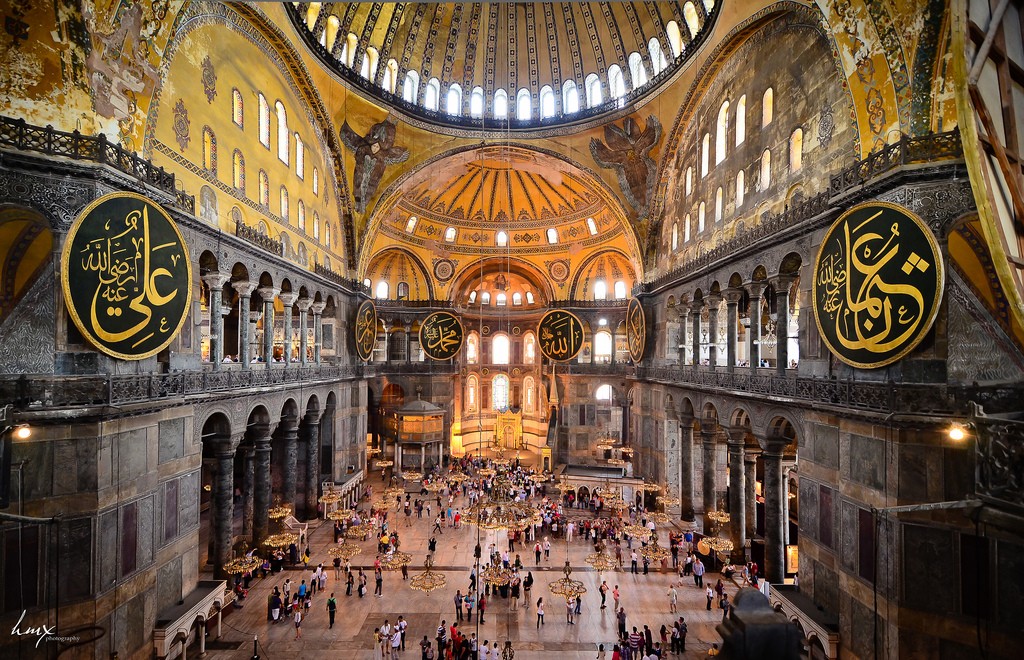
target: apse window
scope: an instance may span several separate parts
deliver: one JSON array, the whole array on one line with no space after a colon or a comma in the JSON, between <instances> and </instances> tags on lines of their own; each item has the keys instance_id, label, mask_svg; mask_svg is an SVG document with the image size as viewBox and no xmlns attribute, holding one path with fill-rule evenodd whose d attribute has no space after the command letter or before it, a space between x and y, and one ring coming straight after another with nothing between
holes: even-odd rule
<instances>
[{"instance_id":1,"label":"apse window","mask_svg":"<svg viewBox=\"0 0 1024 660\"><path fill-rule=\"evenodd\" d=\"M527 89L523 88L517 93L516 102L516 119L520 121L528 121L531 119L532 103L530 93Z\"/></svg>"},{"instance_id":2,"label":"apse window","mask_svg":"<svg viewBox=\"0 0 1024 660\"><path fill-rule=\"evenodd\" d=\"M416 103L418 94L419 78L417 72L413 71L408 71L403 82L403 93L402 91L403 100L409 103Z\"/></svg>"},{"instance_id":3,"label":"apse window","mask_svg":"<svg viewBox=\"0 0 1024 660\"><path fill-rule=\"evenodd\" d=\"M418 220L418 216L412 215L414 216L410 216L406 223L405 230L408 233L412 233L416 226Z\"/></svg>"},{"instance_id":4,"label":"apse window","mask_svg":"<svg viewBox=\"0 0 1024 660\"><path fill-rule=\"evenodd\" d=\"M476 87L472 89L470 100L470 117L479 119L483 117L484 113L484 95L482 87Z\"/></svg>"},{"instance_id":5,"label":"apse window","mask_svg":"<svg viewBox=\"0 0 1024 660\"><path fill-rule=\"evenodd\" d=\"M508 244L508 234L504 231L499 231L496 235L496 245L499 247L506 247Z\"/></svg>"},{"instance_id":6,"label":"apse window","mask_svg":"<svg viewBox=\"0 0 1024 660\"><path fill-rule=\"evenodd\" d=\"M599 279L595 281L594 288L594 300L605 300L607 297L607 285L603 279Z\"/></svg>"},{"instance_id":7,"label":"apse window","mask_svg":"<svg viewBox=\"0 0 1024 660\"><path fill-rule=\"evenodd\" d=\"M554 228L549 228L546 233L548 242L550 244L558 244L558 231Z\"/></svg>"},{"instance_id":8,"label":"apse window","mask_svg":"<svg viewBox=\"0 0 1024 660\"><path fill-rule=\"evenodd\" d=\"M444 241L452 244L455 240L457 235L457 228L450 226L445 230Z\"/></svg>"},{"instance_id":9,"label":"apse window","mask_svg":"<svg viewBox=\"0 0 1024 660\"><path fill-rule=\"evenodd\" d=\"M492 346L492 363L500 365L509 364L510 354L510 341L507 335L503 334L498 334L494 336Z\"/></svg>"},{"instance_id":10,"label":"apse window","mask_svg":"<svg viewBox=\"0 0 1024 660\"><path fill-rule=\"evenodd\" d=\"M480 297L481 305L490 305L491 300L491 296L489 292L483 292Z\"/></svg>"},{"instance_id":11,"label":"apse window","mask_svg":"<svg viewBox=\"0 0 1024 660\"><path fill-rule=\"evenodd\" d=\"M278 101L275 106L277 114L278 124L278 157L280 161L287 165L289 161L290 135L287 122L287 116L286 111L282 103Z\"/></svg>"},{"instance_id":12,"label":"apse window","mask_svg":"<svg viewBox=\"0 0 1024 660\"><path fill-rule=\"evenodd\" d=\"M493 406L495 410L503 411L508 409L509 405L509 377L503 374L498 374L492 382Z\"/></svg>"},{"instance_id":13,"label":"apse window","mask_svg":"<svg viewBox=\"0 0 1024 660\"><path fill-rule=\"evenodd\" d=\"M612 397L612 389L610 384L603 384L598 387L595 393L595 399L601 401L611 401Z\"/></svg>"},{"instance_id":14,"label":"apse window","mask_svg":"<svg viewBox=\"0 0 1024 660\"><path fill-rule=\"evenodd\" d=\"M243 99L240 91L237 88L232 90L232 115L233 121L238 127L243 128Z\"/></svg>"},{"instance_id":15,"label":"apse window","mask_svg":"<svg viewBox=\"0 0 1024 660\"><path fill-rule=\"evenodd\" d=\"M534 296L531 291L527 291L526 296L527 304L532 305L533 305L535 301Z\"/></svg>"},{"instance_id":16,"label":"apse window","mask_svg":"<svg viewBox=\"0 0 1024 660\"><path fill-rule=\"evenodd\" d=\"M446 101L446 113L452 116L457 116L461 114L462 93L461 88L458 84L454 83L449 88Z\"/></svg>"},{"instance_id":17,"label":"apse window","mask_svg":"<svg viewBox=\"0 0 1024 660\"><path fill-rule=\"evenodd\" d=\"M612 337L610 332L605 329L594 334L594 361L597 363L610 363L612 355Z\"/></svg>"},{"instance_id":18,"label":"apse window","mask_svg":"<svg viewBox=\"0 0 1024 660\"><path fill-rule=\"evenodd\" d=\"M389 294L389 286L387 281L382 280L378 282L376 289L376 299L387 299Z\"/></svg>"},{"instance_id":19,"label":"apse window","mask_svg":"<svg viewBox=\"0 0 1024 660\"><path fill-rule=\"evenodd\" d=\"M626 287L626 283L621 280L615 282L614 288L615 296L616 300L624 300L627 296Z\"/></svg>"},{"instance_id":20,"label":"apse window","mask_svg":"<svg viewBox=\"0 0 1024 660\"><path fill-rule=\"evenodd\" d=\"M494 93L493 112L494 119L507 119L508 115L508 96L505 90L499 89Z\"/></svg>"},{"instance_id":21,"label":"apse window","mask_svg":"<svg viewBox=\"0 0 1024 660\"><path fill-rule=\"evenodd\" d=\"M472 291L471 293L470 291L469 299L468 299L470 304L474 304L476 300L477 296L477 292L476 291Z\"/></svg>"},{"instance_id":22,"label":"apse window","mask_svg":"<svg viewBox=\"0 0 1024 660\"><path fill-rule=\"evenodd\" d=\"M540 92L540 115L542 119L554 117L555 113L555 101L553 89L549 86L545 85Z\"/></svg>"},{"instance_id":23,"label":"apse window","mask_svg":"<svg viewBox=\"0 0 1024 660\"><path fill-rule=\"evenodd\" d=\"M593 236L597 234L597 227L595 222L593 218L587 218L587 221L586 221L589 233Z\"/></svg>"},{"instance_id":24,"label":"apse window","mask_svg":"<svg viewBox=\"0 0 1024 660\"><path fill-rule=\"evenodd\" d=\"M580 107L580 101L578 89L575 80L567 80L563 85L563 114L570 114L578 112Z\"/></svg>"},{"instance_id":25,"label":"apse window","mask_svg":"<svg viewBox=\"0 0 1024 660\"><path fill-rule=\"evenodd\" d=\"M522 293L514 292L512 298L512 302L513 306L521 306L523 301Z\"/></svg>"},{"instance_id":26,"label":"apse window","mask_svg":"<svg viewBox=\"0 0 1024 660\"><path fill-rule=\"evenodd\" d=\"M504 293L497 293L495 301L496 306L507 306L507 295Z\"/></svg>"},{"instance_id":27,"label":"apse window","mask_svg":"<svg viewBox=\"0 0 1024 660\"><path fill-rule=\"evenodd\" d=\"M803 132L801 128L796 128L791 135L790 140L790 168L791 172L796 172L800 170L802 166Z\"/></svg>"}]
</instances>

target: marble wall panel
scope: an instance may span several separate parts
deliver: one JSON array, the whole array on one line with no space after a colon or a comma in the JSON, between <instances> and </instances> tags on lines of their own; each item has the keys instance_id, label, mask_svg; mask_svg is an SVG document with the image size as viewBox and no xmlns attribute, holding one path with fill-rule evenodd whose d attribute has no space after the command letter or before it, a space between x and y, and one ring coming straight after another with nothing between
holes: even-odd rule
<instances>
[{"instance_id":1,"label":"marble wall panel","mask_svg":"<svg viewBox=\"0 0 1024 660\"><path fill-rule=\"evenodd\" d=\"M849 450L847 457L849 464L849 477L856 482L877 490L883 489L885 484L885 458L884 443L878 439L857 435L851 435L849 441Z\"/></svg>"},{"instance_id":2,"label":"marble wall panel","mask_svg":"<svg viewBox=\"0 0 1024 660\"><path fill-rule=\"evenodd\" d=\"M158 460L161 465L170 460L182 457L184 454L184 419L180 418L166 420L159 422L159 442Z\"/></svg>"},{"instance_id":3,"label":"marble wall panel","mask_svg":"<svg viewBox=\"0 0 1024 660\"><path fill-rule=\"evenodd\" d=\"M182 592L182 556L176 556L158 568L156 579L156 604L158 611L171 607L180 600Z\"/></svg>"},{"instance_id":4,"label":"marble wall panel","mask_svg":"<svg viewBox=\"0 0 1024 660\"><path fill-rule=\"evenodd\" d=\"M953 611L957 591L955 587L956 568L954 560L953 533L946 530L907 524L902 528L903 544L902 560L903 592L904 602L910 607L928 612L942 613Z\"/></svg>"},{"instance_id":5,"label":"marble wall panel","mask_svg":"<svg viewBox=\"0 0 1024 660\"><path fill-rule=\"evenodd\" d=\"M839 466L839 430L835 426L815 424L811 434L804 434L813 437L810 454L814 462L824 467L837 470Z\"/></svg>"}]
</instances>

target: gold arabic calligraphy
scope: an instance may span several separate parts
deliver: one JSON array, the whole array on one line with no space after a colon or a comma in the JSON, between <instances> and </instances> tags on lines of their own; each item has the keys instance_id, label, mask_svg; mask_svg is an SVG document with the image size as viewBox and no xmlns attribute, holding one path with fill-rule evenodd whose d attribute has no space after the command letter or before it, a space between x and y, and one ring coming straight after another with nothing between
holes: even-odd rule
<instances>
[{"instance_id":1,"label":"gold arabic calligraphy","mask_svg":"<svg viewBox=\"0 0 1024 660\"><path fill-rule=\"evenodd\" d=\"M463 332L460 322L456 316L446 312L435 312L426 319L421 327L421 343L428 355L435 359L447 359L457 354L461 348L463 339Z\"/></svg>"},{"instance_id":2,"label":"gold arabic calligraphy","mask_svg":"<svg viewBox=\"0 0 1024 660\"><path fill-rule=\"evenodd\" d=\"M541 351L552 360L562 361L571 359L576 356L582 346L583 332L582 325L578 319L569 312L561 311L550 311L542 318L538 329Z\"/></svg>"},{"instance_id":3,"label":"gold arabic calligraphy","mask_svg":"<svg viewBox=\"0 0 1024 660\"><path fill-rule=\"evenodd\" d=\"M376 309L371 301L364 301L357 312L355 330L355 334L357 353L361 359L367 360L372 356L372 352L376 341Z\"/></svg>"},{"instance_id":4,"label":"gold arabic calligraphy","mask_svg":"<svg viewBox=\"0 0 1024 660\"><path fill-rule=\"evenodd\" d=\"M630 300L627 313L627 339L630 355L634 362L639 362L643 354L646 338L646 333L645 320L642 306L636 298Z\"/></svg>"}]
</instances>

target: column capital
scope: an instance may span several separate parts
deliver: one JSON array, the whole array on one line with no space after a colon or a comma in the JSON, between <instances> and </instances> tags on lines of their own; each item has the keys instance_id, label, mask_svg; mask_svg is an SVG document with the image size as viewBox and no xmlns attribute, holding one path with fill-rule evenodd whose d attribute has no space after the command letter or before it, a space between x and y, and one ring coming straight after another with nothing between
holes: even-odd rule
<instances>
[{"instance_id":1,"label":"column capital","mask_svg":"<svg viewBox=\"0 0 1024 660\"><path fill-rule=\"evenodd\" d=\"M780 294L784 290L788 292L788 288L797 278L797 276L789 274L780 274L770 278L769 281L776 289Z\"/></svg>"},{"instance_id":2,"label":"column capital","mask_svg":"<svg viewBox=\"0 0 1024 660\"><path fill-rule=\"evenodd\" d=\"M759 299L767 285L767 281L751 281L744 284L744 287L752 299Z\"/></svg>"},{"instance_id":3,"label":"column capital","mask_svg":"<svg viewBox=\"0 0 1024 660\"><path fill-rule=\"evenodd\" d=\"M302 417L302 421L304 424L311 425L319 424L321 417L321 410L308 410Z\"/></svg>"},{"instance_id":4,"label":"column capital","mask_svg":"<svg viewBox=\"0 0 1024 660\"><path fill-rule=\"evenodd\" d=\"M756 463L757 457L762 453L760 449L756 449L750 446L745 446L744 451L744 461L751 464Z\"/></svg>"},{"instance_id":5,"label":"column capital","mask_svg":"<svg viewBox=\"0 0 1024 660\"><path fill-rule=\"evenodd\" d=\"M261 297L264 302L268 302L272 301L274 297L278 295L280 289L270 286L261 286L256 289L257 292Z\"/></svg>"},{"instance_id":6,"label":"column capital","mask_svg":"<svg viewBox=\"0 0 1024 660\"><path fill-rule=\"evenodd\" d=\"M717 307L723 299L723 295L720 293L712 293L705 296L705 301L711 310L716 310Z\"/></svg>"},{"instance_id":7,"label":"column capital","mask_svg":"<svg viewBox=\"0 0 1024 660\"><path fill-rule=\"evenodd\" d=\"M296 305L301 312L308 312L313 303L313 299L307 297L303 297L296 300Z\"/></svg>"},{"instance_id":8,"label":"column capital","mask_svg":"<svg viewBox=\"0 0 1024 660\"><path fill-rule=\"evenodd\" d=\"M746 437L749 433L748 429L744 427L726 427L726 431L728 435L728 442L730 449L737 448L741 449L745 445Z\"/></svg>"},{"instance_id":9,"label":"column capital","mask_svg":"<svg viewBox=\"0 0 1024 660\"><path fill-rule=\"evenodd\" d=\"M219 271L214 271L202 275L201 278L211 289L219 289L230 279L230 275Z\"/></svg>"},{"instance_id":10,"label":"column capital","mask_svg":"<svg viewBox=\"0 0 1024 660\"><path fill-rule=\"evenodd\" d=\"M765 458L772 458L781 460L784 449L793 441L790 439L773 435L765 437L757 437L758 444L763 452Z\"/></svg>"},{"instance_id":11,"label":"column capital","mask_svg":"<svg viewBox=\"0 0 1024 660\"><path fill-rule=\"evenodd\" d=\"M218 435L205 439L203 443L208 443L214 455L219 458L226 458L233 455L240 439L236 440L236 438Z\"/></svg>"},{"instance_id":12,"label":"column capital","mask_svg":"<svg viewBox=\"0 0 1024 660\"><path fill-rule=\"evenodd\" d=\"M242 297L249 297L257 287L257 283L246 280L232 282L232 286L237 293Z\"/></svg>"},{"instance_id":13,"label":"column capital","mask_svg":"<svg viewBox=\"0 0 1024 660\"><path fill-rule=\"evenodd\" d=\"M320 301L322 302L313 302L310 308L314 315L319 315L323 312L326 307L326 302Z\"/></svg>"},{"instance_id":14,"label":"column capital","mask_svg":"<svg viewBox=\"0 0 1024 660\"><path fill-rule=\"evenodd\" d=\"M724 290L722 294L728 304L738 304L742 298L743 290L744 289L736 287L736 288L731 287Z\"/></svg>"},{"instance_id":15,"label":"column capital","mask_svg":"<svg viewBox=\"0 0 1024 660\"><path fill-rule=\"evenodd\" d=\"M703 442L707 444L713 444L717 442L719 435L719 429L716 422L715 428L708 428L708 426L702 423L700 433Z\"/></svg>"},{"instance_id":16,"label":"column capital","mask_svg":"<svg viewBox=\"0 0 1024 660\"><path fill-rule=\"evenodd\" d=\"M294 292L282 292L277 295L285 307L289 307L293 305L298 298L298 293Z\"/></svg>"}]
</instances>

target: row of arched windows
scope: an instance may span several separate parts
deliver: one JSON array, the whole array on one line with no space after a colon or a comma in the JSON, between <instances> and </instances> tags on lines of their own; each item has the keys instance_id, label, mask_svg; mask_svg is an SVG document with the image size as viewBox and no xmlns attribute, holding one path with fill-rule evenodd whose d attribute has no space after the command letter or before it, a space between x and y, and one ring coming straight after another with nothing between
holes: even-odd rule
<instances>
[{"instance_id":1,"label":"row of arched windows","mask_svg":"<svg viewBox=\"0 0 1024 660\"><path fill-rule=\"evenodd\" d=\"M507 232L503 230L499 230L495 235L495 245L498 247L507 247L509 244L509 236ZM453 226L448 226L444 233L444 238L445 242L451 243L455 241L458 235L458 229ZM553 228L548 228L545 235L549 244L558 244L559 240L559 235L557 229ZM418 216L412 215L408 219L404 230L408 233L413 233L418 222ZM591 236L596 235L598 231L596 221L591 217L586 219L587 228Z\"/></svg>"},{"instance_id":2,"label":"row of arched windows","mask_svg":"<svg viewBox=\"0 0 1024 660\"><path fill-rule=\"evenodd\" d=\"M503 412L511 407L521 406L525 413L536 413L538 396L535 378L531 376L524 377L522 385L522 394L521 401L514 401L511 396L511 380L507 374L497 374L490 380L491 394L489 404L490 409ZM465 389L465 412L471 412L480 411L480 378L475 374L471 374L467 377Z\"/></svg>"}]
</instances>

